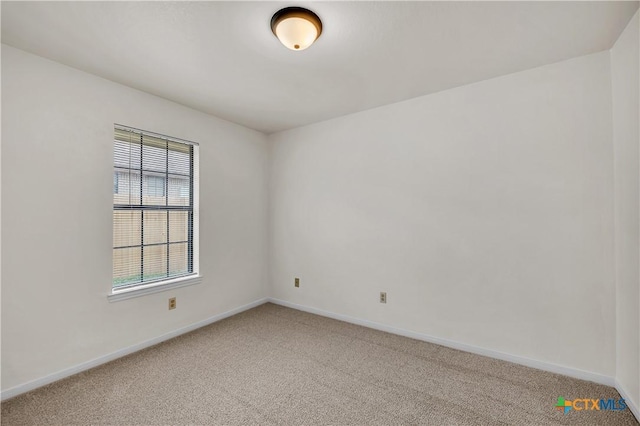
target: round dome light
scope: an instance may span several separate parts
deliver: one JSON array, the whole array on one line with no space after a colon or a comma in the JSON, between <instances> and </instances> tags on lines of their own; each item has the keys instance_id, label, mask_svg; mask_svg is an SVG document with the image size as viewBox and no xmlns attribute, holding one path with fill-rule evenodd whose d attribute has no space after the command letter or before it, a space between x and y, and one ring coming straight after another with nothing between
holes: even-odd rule
<instances>
[{"instance_id":1,"label":"round dome light","mask_svg":"<svg viewBox=\"0 0 640 426\"><path fill-rule=\"evenodd\" d=\"M272 31L284 46L292 50L303 50L309 47L320 35L322 31L322 24L320 18L310 10L299 7L287 7L276 12L271 19L271 27Z\"/></svg>"}]
</instances>

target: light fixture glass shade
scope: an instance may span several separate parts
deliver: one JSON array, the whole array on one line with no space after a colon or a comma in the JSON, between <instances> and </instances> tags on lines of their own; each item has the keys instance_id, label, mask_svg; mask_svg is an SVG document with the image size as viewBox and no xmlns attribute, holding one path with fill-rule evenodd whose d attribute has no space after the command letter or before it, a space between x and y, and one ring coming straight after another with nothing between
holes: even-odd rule
<instances>
[{"instance_id":1,"label":"light fixture glass shade","mask_svg":"<svg viewBox=\"0 0 640 426\"><path fill-rule=\"evenodd\" d=\"M293 17L282 20L277 26L275 30L276 35L283 45L292 50L303 50L310 46L316 39L318 35L316 27L310 22L304 19L296 17Z\"/></svg>"},{"instance_id":2,"label":"light fixture glass shade","mask_svg":"<svg viewBox=\"0 0 640 426\"><path fill-rule=\"evenodd\" d=\"M322 25L320 19L312 12L306 9L295 7L290 7L278 11L273 17L271 21L271 27L273 32L283 45L292 50L303 50L307 48L320 36L322 29Z\"/></svg>"}]
</instances>

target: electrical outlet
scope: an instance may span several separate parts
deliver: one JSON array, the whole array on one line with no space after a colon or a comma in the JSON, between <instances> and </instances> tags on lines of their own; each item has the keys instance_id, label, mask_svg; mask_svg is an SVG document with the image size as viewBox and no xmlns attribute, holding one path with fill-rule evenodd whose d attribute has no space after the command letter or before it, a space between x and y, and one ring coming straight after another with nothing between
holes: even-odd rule
<instances>
[{"instance_id":1,"label":"electrical outlet","mask_svg":"<svg viewBox=\"0 0 640 426\"><path fill-rule=\"evenodd\" d=\"M171 297L173 298L169 298L168 307L169 311L170 310L176 309L176 297Z\"/></svg>"},{"instance_id":2,"label":"electrical outlet","mask_svg":"<svg viewBox=\"0 0 640 426\"><path fill-rule=\"evenodd\" d=\"M296 277L294 280L294 286L297 288L301 287L300 286L300 279Z\"/></svg>"},{"instance_id":3,"label":"electrical outlet","mask_svg":"<svg viewBox=\"0 0 640 426\"><path fill-rule=\"evenodd\" d=\"M386 304L387 302L387 293L385 292L380 292L380 303L382 303Z\"/></svg>"}]
</instances>

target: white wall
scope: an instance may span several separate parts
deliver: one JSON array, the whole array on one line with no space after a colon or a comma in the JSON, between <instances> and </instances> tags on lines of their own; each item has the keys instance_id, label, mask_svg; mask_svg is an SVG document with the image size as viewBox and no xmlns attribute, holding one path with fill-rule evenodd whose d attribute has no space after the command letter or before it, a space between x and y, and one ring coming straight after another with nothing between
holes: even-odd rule
<instances>
[{"instance_id":1,"label":"white wall","mask_svg":"<svg viewBox=\"0 0 640 426\"><path fill-rule=\"evenodd\" d=\"M639 13L637 12L611 50L612 96L615 185L615 253L617 302L616 307L616 378L636 408L640 409L640 239L640 176L639 159L640 77Z\"/></svg>"},{"instance_id":2,"label":"white wall","mask_svg":"<svg viewBox=\"0 0 640 426\"><path fill-rule=\"evenodd\" d=\"M3 391L169 332L254 301L266 295L267 255L267 150L266 137L262 134L144 93L2 45L2 347L2 387ZM107 301L112 275L112 193L113 123L119 123L200 142L200 263L203 282L197 285L113 303ZM177 310L167 311L167 298L177 296Z\"/></svg>"},{"instance_id":3,"label":"white wall","mask_svg":"<svg viewBox=\"0 0 640 426\"><path fill-rule=\"evenodd\" d=\"M595 54L434 94L280 133L270 135L270 282L272 295L281 300L454 341L612 377L615 373L615 305L613 259L613 162L609 52ZM379 291L388 291L388 304L377 303ZM293 288L293 277L301 277L301 288Z\"/></svg>"}]
</instances>

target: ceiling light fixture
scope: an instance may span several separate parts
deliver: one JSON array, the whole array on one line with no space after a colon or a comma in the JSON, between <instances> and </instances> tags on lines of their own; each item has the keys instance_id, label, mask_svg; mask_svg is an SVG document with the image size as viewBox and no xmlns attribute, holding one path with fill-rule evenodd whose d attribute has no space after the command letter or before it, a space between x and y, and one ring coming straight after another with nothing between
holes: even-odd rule
<instances>
[{"instance_id":1,"label":"ceiling light fixture","mask_svg":"<svg viewBox=\"0 0 640 426\"><path fill-rule=\"evenodd\" d=\"M299 7L287 7L276 12L271 19L271 28L273 33L281 42L286 47L292 50L303 50L309 47L320 35L322 31L322 23L319 17L313 12L307 9Z\"/></svg>"}]
</instances>

